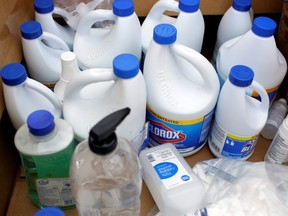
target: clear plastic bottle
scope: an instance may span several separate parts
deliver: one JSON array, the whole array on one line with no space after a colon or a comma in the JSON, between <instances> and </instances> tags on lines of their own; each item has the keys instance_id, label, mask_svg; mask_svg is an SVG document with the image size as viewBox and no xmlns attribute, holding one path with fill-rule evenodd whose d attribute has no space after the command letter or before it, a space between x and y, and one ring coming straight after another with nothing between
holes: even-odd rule
<instances>
[{"instance_id":1,"label":"clear plastic bottle","mask_svg":"<svg viewBox=\"0 0 288 216\"><path fill-rule=\"evenodd\" d=\"M37 211L34 215L35 216L65 216L64 212L60 209L55 207L46 207L44 208L43 208Z\"/></svg>"},{"instance_id":2,"label":"clear plastic bottle","mask_svg":"<svg viewBox=\"0 0 288 216\"><path fill-rule=\"evenodd\" d=\"M73 196L76 202L77 211L80 216L92 215L111 216L125 215L126 216L135 216L140 215L140 197L142 185L142 180L140 172L140 165L138 157L134 150L126 140L116 136L115 129L130 112L130 108L124 108L109 115L96 124L91 130L89 135L89 139L80 143L76 148L71 161L70 172L71 183Z\"/></svg>"},{"instance_id":3,"label":"clear plastic bottle","mask_svg":"<svg viewBox=\"0 0 288 216\"><path fill-rule=\"evenodd\" d=\"M253 9L251 8L252 0L234 0L231 7L227 10L221 19L219 25L217 32L217 37L215 46L213 54L212 65L215 66L218 51L221 45L225 42L231 39L235 38L244 34L250 30L252 25L253 17Z\"/></svg>"},{"instance_id":4,"label":"clear plastic bottle","mask_svg":"<svg viewBox=\"0 0 288 216\"><path fill-rule=\"evenodd\" d=\"M268 118L266 124L261 132L261 135L265 138L269 140L272 140L277 132L280 125L281 125L287 114L288 108L286 99L282 98L280 98L280 99L274 102L271 107L269 111Z\"/></svg>"},{"instance_id":5,"label":"clear plastic bottle","mask_svg":"<svg viewBox=\"0 0 288 216\"><path fill-rule=\"evenodd\" d=\"M27 119L27 123L20 127L17 131L14 139L15 145L19 152L24 170L29 195L33 203L40 208L51 206L58 207L65 209L74 207L75 205L72 194L69 176L69 168L72 155L76 145L74 138L74 134L72 126L63 119L54 119L53 115L46 110L37 110L29 115Z\"/></svg>"},{"instance_id":6,"label":"clear plastic bottle","mask_svg":"<svg viewBox=\"0 0 288 216\"><path fill-rule=\"evenodd\" d=\"M288 165L288 117L286 117L280 126L270 146L265 155L264 160L264 161L271 162L277 164L281 164Z\"/></svg>"}]
</instances>

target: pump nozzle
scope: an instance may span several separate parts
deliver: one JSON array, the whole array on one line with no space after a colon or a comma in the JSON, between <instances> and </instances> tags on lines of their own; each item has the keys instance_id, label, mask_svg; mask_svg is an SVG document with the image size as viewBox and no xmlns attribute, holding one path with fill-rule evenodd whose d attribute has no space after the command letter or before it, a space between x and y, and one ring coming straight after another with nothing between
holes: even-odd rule
<instances>
[{"instance_id":1,"label":"pump nozzle","mask_svg":"<svg viewBox=\"0 0 288 216\"><path fill-rule=\"evenodd\" d=\"M130 108L125 108L114 112L101 120L90 130L89 137L89 146L92 152L103 155L109 154L111 152L116 148L117 142L117 138L115 132L115 131L117 127L125 118L130 112Z\"/></svg>"}]
</instances>

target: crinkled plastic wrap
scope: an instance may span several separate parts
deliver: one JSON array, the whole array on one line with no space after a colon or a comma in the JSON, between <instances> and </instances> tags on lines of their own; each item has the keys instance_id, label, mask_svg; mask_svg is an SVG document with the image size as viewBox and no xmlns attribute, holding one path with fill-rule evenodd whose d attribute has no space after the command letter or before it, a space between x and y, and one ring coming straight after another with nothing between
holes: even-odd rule
<instances>
[{"instance_id":1,"label":"crinkled plastic wrap","mask_svg":"<svg viewBox=\"0 0 288 216\"><path fill-rule=\"evenodd\" d=\"M251 216L288 216L288 167L265 162L252 162L229 159L222 159L218 158L197 163L194 167L193 170L202 180L205 185L207 194L207 207L198 211L193 215L204 216Z\"/></svg>"},{"instance_id":2,"label":"crinkled plastic wrap","mask_svg":"<svg viewBox=\"0 0 288 216\"><path fill-rule=\"evenodd\" d=\"M88 13L93 10L100 9L112 9L112 4L113 0L54 0L55 9L54 10L55 13L61 15L65 20L69 26L75 30L77 30L77 27L81 19ZM105 27L105 25L111 26L111 23L105 23L101 25L103 26L97 26L100 27Z\"/></svg>"}]
</instances>

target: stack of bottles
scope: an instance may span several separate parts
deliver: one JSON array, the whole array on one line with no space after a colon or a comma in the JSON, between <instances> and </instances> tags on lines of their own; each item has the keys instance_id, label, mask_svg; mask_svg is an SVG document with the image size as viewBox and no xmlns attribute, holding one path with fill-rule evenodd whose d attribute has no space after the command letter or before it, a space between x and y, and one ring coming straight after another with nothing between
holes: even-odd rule
<instances>
[{"instance_id":1,"label":"stack of bottles","mask_svg":"<svg viewBox=\"0 0 288 216\"><path fill-rule=\"evenodd\" d=\"M132 0L114 0L109 9L96 10L95 1L83 2L74 7L78 14L77 20L55 6L53 0L34 0L35 20L29 20L20 26L23 54L26 65L15 63L7 64L1 69L4 97L8 114L16 130L15 143L21 157L30 197L34 204L40 208L53 206L63 209L77 207L79 215L140 215L140 198L142 185L141 164L144 179L162 213L173 215L186 215L205 206L205 196L201 182L191 171L183 158L199 152L207 142L211 152L217 157L247 160L253 153L260 133L269 139L273 140L265 160L276 163L288 163L286 139L287 121L287 104L285 99L279 100L269 109L286 74L287 66L286 60L276 46L274 35L277 23L268 17L254 17L250 0L235 0L222 18L219 25L213 59L207 59L201 52L203 42L205 26L199 0L160 0L156 2L141 25ZM187 200L194 196L194 205L180 201L178 192L186 189ZM173 179L172 171L179 169L183 174L174 186L170 184ZM55 14L62 16L64 23L57 22ZM167 15L167 10L178 14L177 18ZM281 114L277 117L272 113L274 109L281 110ZM106 22L110 24L100 28L98 22ZM169 155L169 162L162 159ZM164 195L169 191L168 200Z\"/></svg>"}]
</instances>

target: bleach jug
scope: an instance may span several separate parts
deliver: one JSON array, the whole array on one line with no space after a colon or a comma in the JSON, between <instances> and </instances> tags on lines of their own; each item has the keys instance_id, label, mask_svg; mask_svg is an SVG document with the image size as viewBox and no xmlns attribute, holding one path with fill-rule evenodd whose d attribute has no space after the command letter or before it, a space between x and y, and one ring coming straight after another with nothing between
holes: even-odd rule
<instances>
[{"instance_id":1,"label":"bleach jug","mask_svg":"<svg viewBox=\"0 0 288 216\"><path fill-rule=\"evenodd\" d=\"M264 126L267 120L269 107L269 97L262 85L253 80L254 73L249 67L242 65L237 65L232 67L229 77L224 84L220 92L216 110L215 113L215 120L208 141L210 149L216 157L221 157L245 160L249 158L252 154L260 133ZM261 96L261 101L257 100L257 99L246 94L246 89L249 87L256 91Z\"/></svg>"},{"instance_id":2,"label":"bleach jug","mask_svg":"<svg viewBox=\"0 0 288 216\"><path fill-rule=\"evenodd\" d=\"M130 0L117 0L113 2L113 10L96 10L89 12L86 16L82 18L78 26L74 41L74 51L77 57L79 65L81 69L96 68L112 68L112 60L118 55L125 53L129 53L135 55L140 61L141 53L141 28L139 20L134 10L134 3ZM103 20L111 20L116 23L111 28L92 28L93 24Z\"/></svg>"},{"instance_id":3,"label":"bleach jug","mask_svg":"<svg viewBox=\"0 0 288 216\"><path fill-rule=\"evenodd\" d=\"M114 58L113 63L113 69L90 69L83 71L75 76L69 83L66 88L63 101L63 114L65 119L72 124L76 134L76 138L80 141L87 139L90 130L100 119L117 110L128 106L131 110L130 114L116 130L117 134L131 142L136 141L133 146L138 152L142 147L142 143L137 141L137 137L140 136L144 129L146 105L146 90L145 81L143 75L139 69L139 61L136 56L129 54L122 54Z\"/></svg>"},{"instance_id":4,"label":"bleach jug","mask_svg":"<svg viewBox=\"0 0 288 216\"><path fill-rule=\"evenodd\" d=\"M218 28L217 33L217 37L215 47L214 49L212 62L213 66L215 66L216 58L217 58L217 54L221 45L225 42L231 39L235 38L244 34L250 30L251 28L254 14L253 13L253 9L251 8L252 0L234 0L231 7L227 10L221 19Z\"/></svg>"},{"instance_id":5,"label":"bleach jug","mask_svg":"<svg viewBox=\"0 0 288 216\"><path fill-rule=\"evenodd\" d=\"M175 43L177 32L176 28L170 24L159 24L154 29L154 33L153 40L149 46L144 64L144 77L146 82L147 94L147 119L150 123L149 132L149 146L155 146L167 143L173 143L183 156L187 156L196 152L202 148L207 140L209 128L219 92L219 82L215 70L209 61L198 52L181 44Z\"/></svg>"},{"instance_id":6,"label":"bleach jug","mask_svg":"<svg viewBox=\"0 0 288 216\"><path fill-rule=\"evenodd\" d=\"M30 77L44 84L49 87L53 88L55 84L59 79L61 72L61 64L60 55L64 52L69 50L69 48L65 42L60 38L53 34L47 32L43 32L42 28L40 23L36 21L28 21L23 23L20 28L22 36L22 43L23 53L25 61ZM50 41L59 46L56 48L52 48L47 45L47 41Z\"/></svg>"},{"instance_id":7,"label":"bleach jug","mask_svg":"<svg viewBox=\"0 0 288 216\"><path fill-rule=\"evenodd\" d=\"M160 0L155 3L149 12L143 23L141 27L142 39L142 45L143 53L146 54L149 44L153 37L153 30L155 26L162 23L166 23L173 24L177 29L177 41L175 42L182 44L200 52L202 48L203 39L205 26L203 16L199 8L200 0L179 0L179 2L174 0ZM174 18L164 14L165 11L172 11L178 13L178 17Z\"/></svg>"},{"instance_id":8,"label":"bleach jug","mask_svg":"<svg viewBox=\"0 0 288 216\"><path fill-rule=\"evenodd\" d=\"M74 30L67 25L63 24L64 25L60 25L57 21L54 20L53 15L54 14L55 14L54 8L54 4L53 0L34 0L35 17L35 21L37 21L41 24L43 31L45 31L53 34L64 40L69 47L70 50L74 49L73 48L73 43L75 34L75 30Z\"/></svg>"},{"instance_id":9,"label":"bleach jug","mask_svg":"<svg viewBox=\"0 0 288 216\"><path fill-rule=\"evenodd\" d=\"M222 87L229 74L231 68L235 65L245 65L251 68L254 73L254 80L260 83L267 91L270 99L270 103L272 103L283 80L286 74L287 68L287 64L285 58L278 49L273 35L276 28L276 23L270 18L264 16L255 18L251 29L243 35L225 42L220 48L217 57L216 68L217 66L217 72L220 80L220 84ZM251 92L251 90L247 89L247 93L256 97L258 96L255 92Z\"/></svg>"},{"instance_id":10,"label":"bleach jug","mask_svg":"<svg viewBox=\"0 0 288 216\"><path fill-rule=\"evenodd\" d=\"M71 52L72 51L68 51L61 54L61 66L62 66L60 78L54 87L53 92L58 96L61 101L63 101L65 90L67 85L73 77L77 74L81 72L78 66L78 65L75 53Z\"/></svg>"},{"instance_id":11,"label":"bleach jug","mask_svg":"<svg viewBox=\"0 0 288 216\"><path fill-rule=\"evenodd\" d=\"M50 89L44 85L32 79L27 77L27 73L25 68L23 65L16 63L12 63L3 67L1 71L1 76L3 83L3 90L5 102L8 114L15 129L17 129L21 126L26 123L27 117L34 111L40 109L44 109L49 111L57 118L62 117L62 103Z\"/></svg>"}]
</instances>

